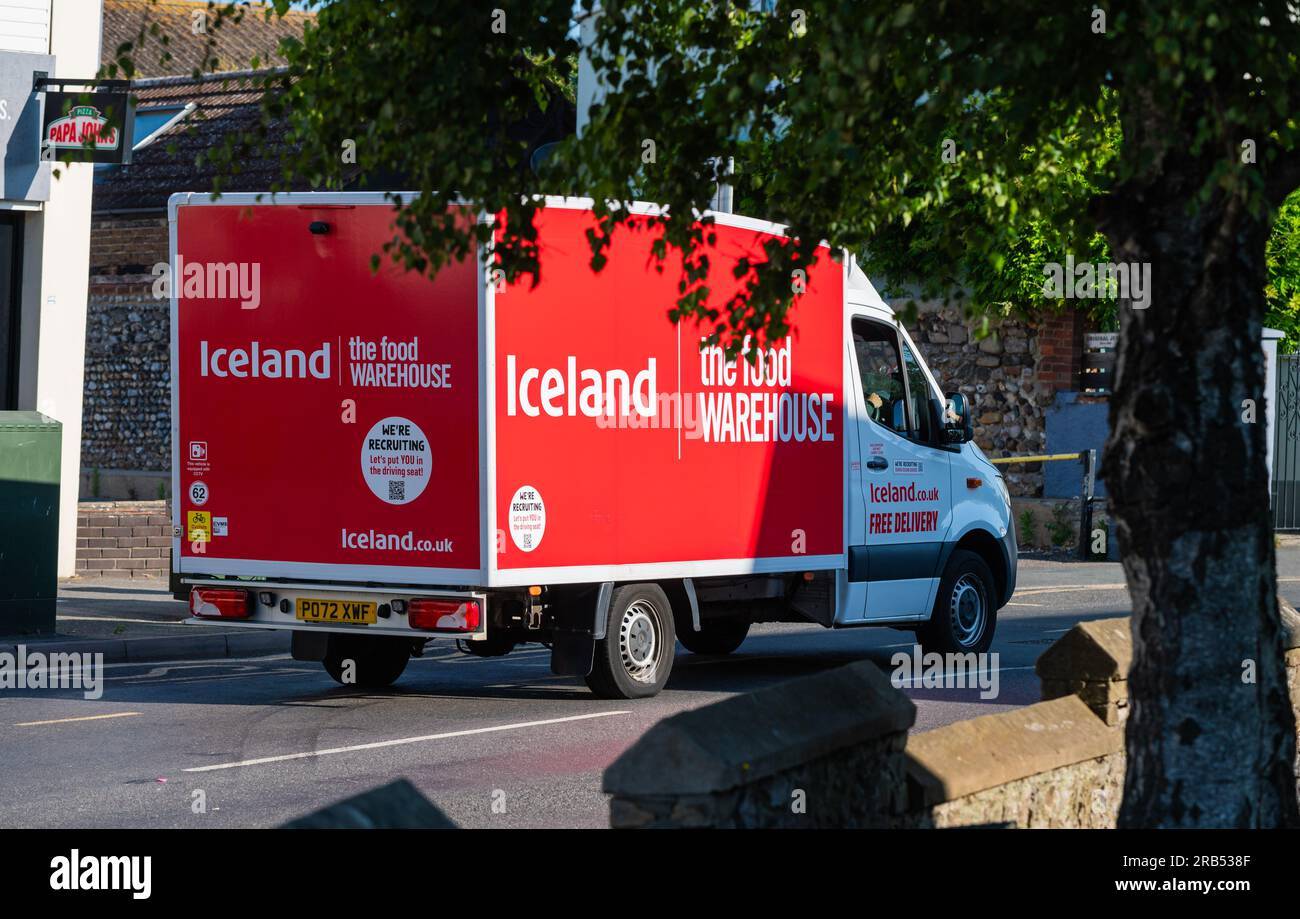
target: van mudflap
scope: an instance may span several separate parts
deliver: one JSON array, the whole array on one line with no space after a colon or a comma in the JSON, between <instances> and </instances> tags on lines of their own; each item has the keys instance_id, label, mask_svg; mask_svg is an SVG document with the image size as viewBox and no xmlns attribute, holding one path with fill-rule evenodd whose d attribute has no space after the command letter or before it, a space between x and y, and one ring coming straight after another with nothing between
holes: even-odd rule
<instances>
[{"instance_id":1,"label":"van mudflap","mask_svg":"<svg viewBox=\"0 0 1300 919\"><path fill-rule=\"evenodd\" d=\"M589 631L554 630L552 637L551 671L556 675L585 677L591 673L594 663L595 640Z\"/></svg>"}]
</instances>

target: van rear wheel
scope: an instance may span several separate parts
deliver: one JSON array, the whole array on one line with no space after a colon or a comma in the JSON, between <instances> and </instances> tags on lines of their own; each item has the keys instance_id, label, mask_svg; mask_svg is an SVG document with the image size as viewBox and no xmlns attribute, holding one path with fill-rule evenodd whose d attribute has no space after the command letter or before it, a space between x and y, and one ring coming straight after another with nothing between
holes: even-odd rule
<instances>
[{"instance_id":1,"label":"van rear wheel","mask_svg":"<svg viewBox=\"0 0 1300 919\"><path fill-rule=\"evenodd\" d=\"M951 555L940 583L930 621L917 632L924 651L942 653L984 653L991 645L996 625L996 611L994 582L991 572L982 557L970 550L954 550Z\"/></svg>"},{"instance_id":2,"label":"van rear wheel","mask_svg":"<svg viewBox=\"0 0 1300 919\"><path fill-rule=\"evenodd\" d=\"M323 662L324 668L334 680L342 685L371 689L388 687L401 676L411 656L412 641L401 637L389 636L331 634Z\"/></svg>"},{"instance_id":3,"label":"van rear wheel","mask_svg":"<svg viewBox=\"0 0 1300 919\"><path fill-rule=\"evenodd\" d=\"M587 685L598 697L616 699L644 698L656 695L666 683L673 664L676 640L672 608L663 590L657 584L636 584L619 587L613 592L608 613L605 638L596 642L592 671L586 678Z\"/></svg>"},{"instance_id":4,"label":"van rear wheel","mask_svg":"<svg viewBox=\"0 0 1300 919\"><path fill-rule=\"evenodd\" d=\"M483 640L470 639L457 642L458 647L465 652L474 656L486 658L504 656L510 653L516 647L516 641L496 633Z\"/></svg>"}]
</instances>

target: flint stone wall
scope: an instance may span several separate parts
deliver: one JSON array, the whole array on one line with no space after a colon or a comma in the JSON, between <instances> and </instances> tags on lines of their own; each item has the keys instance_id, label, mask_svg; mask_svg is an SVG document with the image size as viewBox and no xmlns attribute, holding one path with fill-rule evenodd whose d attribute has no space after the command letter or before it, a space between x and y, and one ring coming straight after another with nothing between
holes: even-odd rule
<instances>
[{"instance_id":1,"label":"flint stone wall","mask_svg":"<svg viewBox=\"0 0 1300 919\"><path fill-rule=\"evenodd\" d=\"M170 469L170 302L154 297L152 267L168 258L167 218L163 215L146 217L96 217L92 222L90 258L91 274L88 294L82 444L82 469L153 471Z\"/></svg>"},{"instance_id":2,"label":"flint stone wall","mask_svg":"<svg viewBox=\"0 0 1300 919\"><path fill-rule=\"evenodd\" d=\"M982 320L965 320L959 308L932 301L918 303L916 317L906 326L944 392L962 391L973 406L975 442L990 456L1041 454L1046 450L1045 416L1058 390L1077 387L1077 367L1081 360L1083 321L1074 313L1046 313L1032 320L1009 318L990 321L991 335L977 339ZM1003 467L1008 486L1013 496L1038 497L1043 493L1044 473L1042 464Z\"/></svg>"}]
</instances>

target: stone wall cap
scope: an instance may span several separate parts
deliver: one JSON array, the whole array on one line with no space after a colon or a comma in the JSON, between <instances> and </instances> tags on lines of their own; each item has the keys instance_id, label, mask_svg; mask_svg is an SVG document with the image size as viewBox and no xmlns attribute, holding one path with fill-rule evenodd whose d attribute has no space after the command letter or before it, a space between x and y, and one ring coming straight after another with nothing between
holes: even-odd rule
<instances>
[{"instance_id":1,"label":"stone wall cap","mask_svg":"<svg viewBox=\"0 0 1300 919\"><path fill-rule=\"evenodd\" d=\"M1300 648L1300 613L1286 600L1279 593L1277 597L1279 608L1279 612L1283 635L1284 649L1289 650Z\"/></svg>"},{"instance_id":2,"label":"stone wall cap","mask_svg":"<svg viewBox=\"0 0 1300 919\"><path fill-rule=\"evenodd\" d=\"M853 745L909 730L915 720L916 708L873 662L863 661L677 714L658 722L604 771L603 791L624 796L709 794L746 785Z\"/></svg>"},{"instance_id":3,"label":"stone wall cap","mask_svg":"<svg viewBox=\"0 0 1300 919\"><path fill-rule=\"evenodd\" d=\"M293 820L283 825L284 829L457 829L457 825L439 808L421 794L409 780L400 779L386 785L372 789Z\"/></svg>"},{"instance_id":4,"label":"stone wall cap","mask_svg":"<svg viewBox=\"0 0 1300 919\"><path fill-rule=\"evenodd\" d=\"M908 737L906 764L909 780L921 789L921 806L930 806L1056 769L1121 751L1123 747L1123 728L1107 726L1077 695L1066 697L955 723Z\"/></svg>"},{"instance_id":5,"label":"stone wall cap","mask_svg":"<svg viewBox=\"0 0 1300 919\"><path fill-rule=\"evenodd\" d=\"M1035 668L1040 679L1097 680L1126 680L1132 660L1132 642L1128 616L1079 623L1049 647L1037 660Z\"/></svg>"},{"instance_id":6,"label":"stone wall cap","mask_svg":"<svg viewBox=\"0 0 1300 919\"><path fill-rule=\"evenodd\" d=\"M80 514L93 513L130 512L146 514L158 514L167 512L167 500L83 500L78 502L78 510ZM131 470L125 474L141 474ZM109 470L100 470L104 472Z\"/></svg>"}]
</instances>

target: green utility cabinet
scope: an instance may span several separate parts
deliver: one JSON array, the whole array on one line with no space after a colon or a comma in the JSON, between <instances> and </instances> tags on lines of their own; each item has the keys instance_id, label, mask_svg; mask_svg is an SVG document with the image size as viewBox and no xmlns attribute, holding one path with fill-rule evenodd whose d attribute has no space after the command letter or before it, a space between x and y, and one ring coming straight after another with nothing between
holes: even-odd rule
<instances>
[{"instance_id":1,"label":"green utility cabinet","mask_svg":"<svg viewBox=\"0 0 1300 919\"><path fill-rule=\"evenodd\" d=\"M62 423L36 412L0 412L0 635L51 634L55 631Z\"/></svg>"}]
</instances>

